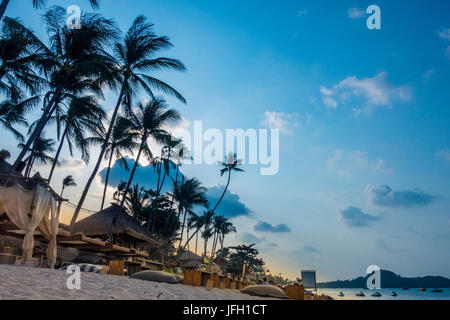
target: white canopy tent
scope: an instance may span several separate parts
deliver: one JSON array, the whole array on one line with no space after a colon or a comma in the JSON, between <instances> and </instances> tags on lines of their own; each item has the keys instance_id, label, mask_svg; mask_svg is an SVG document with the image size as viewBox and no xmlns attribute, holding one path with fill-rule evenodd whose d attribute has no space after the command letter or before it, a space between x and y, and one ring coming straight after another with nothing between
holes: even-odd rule
<instances>
[{"instance_id":1,"label":"white canopy tent","mask_svg":"<svg viewBox=\"0 0 450 320\"><path fill-rule=\"evenodd\" d=\"M0 215L6 213L10 221L25 232L22 248L22 264L24 264L32 259L34 244L34 232L38 229L43 236L48 240L47 257L49 267L53 268L56 262L57 252L57 247L56 238L58 234L60 202L64 200L52 190L45 181L38 176L31 179L26 179L22 177L0 175L2 183L0 183Z\"/></svg>"}]
</instances>

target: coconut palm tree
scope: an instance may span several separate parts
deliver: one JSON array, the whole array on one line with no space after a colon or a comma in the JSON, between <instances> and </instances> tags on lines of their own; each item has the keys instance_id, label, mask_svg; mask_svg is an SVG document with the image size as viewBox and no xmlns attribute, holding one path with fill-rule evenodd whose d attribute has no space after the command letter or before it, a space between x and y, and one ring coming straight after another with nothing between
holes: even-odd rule
<instances>
[{"instance_id":1,"label":"coconut palm tree","mask_svg":"<svg viewBox=\"0 0 450 320\"><path fill-rule=\"evenodd\" d=\"M75 182L75 181L71 175L67 175L63 180L62 185L61 198L63 195L63 193L66 187L74 187L78 185Z\"/></svg>"},{"instance_id":2,"label":"coconut palm tree","mask_svg":"<svg viewBox=\"0 0 450 320\"><path fill-rule=\"evenodd\" d=\"M219 162L219 164L223 167L220 171L221 176L222 176L226 173L228 173L227 183L222 194L220 198L212 210L214 213L216 209L222 200L229 186L232 171L240 172L244 172L244 170L238 167L242 164L242 160L238 160L236 154L231 153L225 158L225 162Z\"/></svg>"},{"instance_id":3,"label":"coconut palm tree","mask_svg":"<svg viewBox=\"0 0 450 320\"><path fill-rule=\"evenodd\" d=\"M23 100L19 103L15 103L12 101L4 101L0 103L0 126L14 135L16 139L22 142L24 139L23 135L15 128L16 125L20 125L27 126L28 124L25 117L26 112L32 109L41 99L37 96Z\"/></svg>"},{"instance_id":4,"label":"coconut palm tree","mask_svg":"<svg viewBox=\"0 0 450 320\"><path fill-rule=\"evenodd\" d=\"M24 93L22 88L26 89L33 95L37 95L46 83L45 79L37 75L34 68L39 65L39 61L43 54L47 53L45 45L34 35L34 33L25 27L16 19L5 17L2 22L0 32L0 93L3 93L7 98L13 102L17 102L24 99Z\"/></svg>"},{"instance_id":5,"label":"coconut palm tree","mask_svg":"<svg viewBox=\"0 0 450 320\"><path fill-rule=\"evenodd\" d=\"M232 223L227 220L229 219L225 219L225 222L221 225L221 229L219 230L220 238L220 244L221 246L220 251L222 251L224 247L224 244L223 246L225 236L231 233L235 233L237 232L236 228Z\"/></svg>"},{"instance_id":6,"label":"coconut palm tree","mask_svg":"<svg viewBox=\"0 0 450 320\"><path fill-rule=\"evenodd\" d=\"M89 143L85 136L85 132L87 131L91 133L104 131L102 122L106 117L106 113L93 96L87 96L83 97L78 97L71 99L69 107L65 110L57 109L54 117L57 125L58 137L63 126L63 131L55 157L48 179L48 183L50 183L63 146L65 141L67 141L71 156L73 157L73 142L81 153L81 157L87 164L89 160Z\"/></svg>"},{"instance_id":7,"label":"coconut palm tree","mask_svg":"<svg viewBox=\"0 0 450 320\"><path fill-rule=\"evenodd\" d=\"M0 7L0 20L1 20L3 16L10 1L11 0L1 0ZM42 9L46 4L47 0L32 0L33 7L36 9ZM100 4L100 1L98 0L89 0L92 7L94 8L98 8Z\"/></svg>"},{"instance_id":8,"label":"coconut palm tree","mask_svg":"<svg viewBox=\"0 0 450 320\"><path fill-rule=\"evenodd\" d=\"M123 43L116 43L114 52L116 57L115 69L118 73L120 85L120 92L114 109L106 136L105 143L102 147L96 164L92 173L87 182L71 221L72 230L90 187L96 175L107 148L107 141L109 141L120 107L124 105L126 110L130 111L133 102L133 98L139 89L143 89L152 97L154 97L153 88L174 96L184 103L186 102L182 95L166 83L150 75L150 72L165 69L171 69L181 71L185 70L184 64L179 60L163 57L155 57L158 51L171 47L172 45L168 38L157 36L153 31L153 24L147 23L145 16L138 16L126 34Z\"/></svg>"},{"instance_id":9,"label":"coconut palm tree","mask_svg":"<svg viewBox=\"0 0 450 320\"><path fill-rule=\"evenodd\" d=\"M142 153L150 160L154 157L148 145L148 139L151 138L160 143L162 143L167 140L168 133L164 128L172 122L180 119L179 113L173 109L168 109L165 100L161 98L155 98L144 104L140 102L137 106L137 112L128 120L129 122L130 134L133 134L135 138L139 140L139 148L135 162L129 178L127 186L125 189L123 199L120 206L122 207L133 178ZM127 121L124 117L122 121Z\"/></svg>"},{"instance_id":10,"label":"coconut palm tree","mask_svg":"<svg viewBox=\"0 0 450 320\"><path fill-rule=\"evenodd\" d=\"M133 151L139 147L139 144L134 141L134 136L130 133L128 125L129 125L129 120L124 121L120 117L115 124L112 131L110 140L107 145L107 148L105 152L105 159L109 159L106 174L101 206L101 210L103 210L106 196L113 156L115 158L117 163L127 171L129 171L128 163L124 155L125 152L134 155ZM88 144L93 144L102 146L104 143L106 133L103 130L99 132L95 132L96 136L88 138Z\"/></svg>"},{"instance_id":11,"label":"coconut palm tree","mask_svg":"<svg viewBox=\"0 0 450 320\"><path fill-rule=\"evenodd\" d=\"M207 207L208 203L205 193L206 189L196 177L182 181L177 183L174 191L174 198L178 204L178 220L183 212L183 219L180 239L179 242L179 249L181 249L181 245L187 214L191 212L194 206L199 206Z\"/></svg>"},{"instance_id":12,"label":"coconut palm tree","mask_svg":"<svg viewBox=\"0 0 450 320\"><path fill-rule=\"evenodd\" d=\"M224 223L225 223L226 219L223 215L215 215L213 218L212 224L214 231L212 247L211 254L211 258L213 258L218 240L219 239L220 231L221 230Z\"/></svg>"},{"instance_id":13,"label":"coconut palm tree","mask_svg":"<svg viewBox=\"0 0 450 320\"><path fill-rule=\"evenodd\" d=\"M41 133L60 103L66 99L70 99L89 91L98 96L102 96L102 90L105 84L114 87L115 83L113 59L106 52L117 37L118 31L113 22L99 15L87 14L83 13L81 17L81 29L68 29L65 19L66 11L61 7L53 7L42 16L49 38L49 47L38 57L39 63L39 72L47 76L49 80L49 86L53 89L45 95L43 111L32 133L25 144L25 147L14 162L13 167L16 168L22 161L27 151Z\"/></svg>"},{"instance_id":14,"label":"coconut palm tree","mask_svg":"<svg viewBox=\"0 0 450 320\"><path fill-rule=\"evenodd\" d=\"M204 240L204 257L208 256L207 255L207 248L208 240L212 237L214 233L214 229L212 223L212 219L213 215L212 211L207 211L209 212L204 213L203 218L202 225L203 223L203 228L201 232L201 236Z\"/></svg>"},{"instance_id":15,"label":"coconut palm tree","mask_svg":"<svg viewBox=\"0 0 450 320\"><path fill-rule=\"evenodd\" d=\"M25 153L30 152L29 156L24 160L27 164L27 167L24 176L27 177L30 175L33 166L36 160L43 164L51 163L55 160L49 154L54 152L56 143L53 139L49 139L45 138L45 134L42 134L35 142L33 149L28 149ZM26 148L26 144L21 143L17 146L22 149Z\"/></svg>"}]
</instances>

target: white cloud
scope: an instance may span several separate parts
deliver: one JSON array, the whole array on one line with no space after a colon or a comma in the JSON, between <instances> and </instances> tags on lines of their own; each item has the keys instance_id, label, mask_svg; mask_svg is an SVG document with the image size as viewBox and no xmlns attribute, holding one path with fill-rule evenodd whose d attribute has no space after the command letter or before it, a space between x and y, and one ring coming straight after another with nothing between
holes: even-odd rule
<instances>
[{"instance_id":1,"label":"white cloud","mask_svg":"<svg viewBox=\"0 0 450 320\"><path fill-rule=\"evenodd\" d=\"M309 12L307 8L303 9L301 9L297 14L298 18L299 17L309 14L307 13Z\"/></svg>"},{"instance_id":2,"label":"white cloud","mask_svg":"<svg viewBox=\"0 0 450 320\"><path fill-rule=\"evenodd\" d=\"M436 156L445 160L450 163L450 149L443 149L439 151L438 151L436 155L438 155Z\"/></svg>"},{"instance_id":3,"label":"white cloud","mask_svg":"<svg viewBox=\"0 0 450 320\"><path fill-rule=\"evenodd\" d=\"M368 114L378 107L384 106L391 108L394 101L410 101L412 98L412 89L407 85L397 87L391 84L388 80L388 73L382 72L371 78L358 79L355 75L345 79L334 85L330 88L320 87L320 91L322 95L322 99L327 108L332 108L336 109L340 103L342 104L355 103L351 100L359 99L356 103L363 103L364 107L353 108L355 116L365 113Z\"/></svg>"},{"instance_id":4,"label":"white cloud","mask_svg":"<svg viewBox=\"0 0 450 320\"><path fill-rule=\"evenodd\" d=\"M70 158L66 157L68 158L63 158L63 159L59 161L62 168L70 170L71 169L80 169L84 167L85 167L85 162L81 160L77 159Z\"/></svg>"},{"instance_id":5,"label":"white cloud","mask_svg":"<svg viewBox=\"0 0 450 320\"><path fill-rule=\"evenodd\" d=\"M450 41L450 28L444 28L437 32L438 36L442 39L445 40Z\"/></svg>"},{"instance_id":6,"label":"white cloud","mask_svg":"<svg viewBox=\"0 0 450 320\"><path fill-rule=\"evenodd\" d=\"M296 113L288 114L281 112L269 111L265 111L263 121L262 119L262 124L267 126L272 129L279 129L282 133L290 135L294 132L293 128L299 126L298 122L296 121L297 115Z\"/></svg>"},{"instance_id":7,"label":"white cloud","mask_svg":"<svg viewBox=\"0 0 450 320\"><path fill-rule=\"evenodd\" d=\"M345 152L341 150L336 150L331 158L327 162L327 168L329 169L336 170L337 173L342 176L352 176L353 172L355 171L375 173L381 173L386 174L392 171L392 169L388 167L383 159L370 160L366 151L361 151L357 150L349 152Z\"/></svg>"},{"instance_id":8,"label":"white cloud","mask_svg":"<svg viewBox=\"0 0 450 320\"><path fill-rule=\"evenodd\" d=\"M358 19L363 17L366 13L366 12L358 8L351 8L347 10L347 11L349 18L354 19Z\"/></svg>"},{"instance_id":9,"label":"white cloud","mask_svg":"<svg viewBox=\"0 0 450 320\"><path fill-rule=\"evenodd\" d=\"M435 74L436 73L435 68L432 68L428 70L424 75L424 81L427 82L432 78Z\"/></svg>"}]
</instances>

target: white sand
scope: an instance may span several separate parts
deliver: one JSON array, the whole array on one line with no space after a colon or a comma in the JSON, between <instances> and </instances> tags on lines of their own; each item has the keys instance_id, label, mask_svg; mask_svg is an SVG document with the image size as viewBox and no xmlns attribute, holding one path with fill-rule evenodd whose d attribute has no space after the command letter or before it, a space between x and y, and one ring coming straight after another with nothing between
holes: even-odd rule
<instances>
[{"instance_id":1,"label":"white sand","mask_svg":"<svg viewBox=\"0 0 450 320\"><path fill-rule=\"evenodd\" d=\"M105 275L81 272L81 290L69 290L66 285L67 280L70 275L64 271L8 265L0 265L0 300L9 299L55 300L59 299L92 300L194 300L254 300L263 298L246 295L237 290L221 289L215 289L208 291L204 288L175 284L158 283L133 279L123 276Z\"/></svg>"}]
</instances>

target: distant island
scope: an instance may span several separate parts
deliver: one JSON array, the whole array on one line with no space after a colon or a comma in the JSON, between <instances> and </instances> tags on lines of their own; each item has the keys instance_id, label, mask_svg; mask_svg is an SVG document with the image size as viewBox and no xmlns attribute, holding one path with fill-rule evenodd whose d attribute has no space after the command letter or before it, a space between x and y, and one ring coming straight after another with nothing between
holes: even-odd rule
<instances>
[{"instance_id":1,"label":"distant island","mask_svg":"<svg viewBox=\"0 0 450 320\"><path fill-rule=\"evenodd\" d=\"M387 270L381 270L381 287L384 288L450 288L450 279L440 276L411 277L411 278L401 276ZM318 283L316 287L320 288L366 288L367 279L370 275L363 277L359 277L352 280L341 280Z\"/></svg>"}]
</instances>

